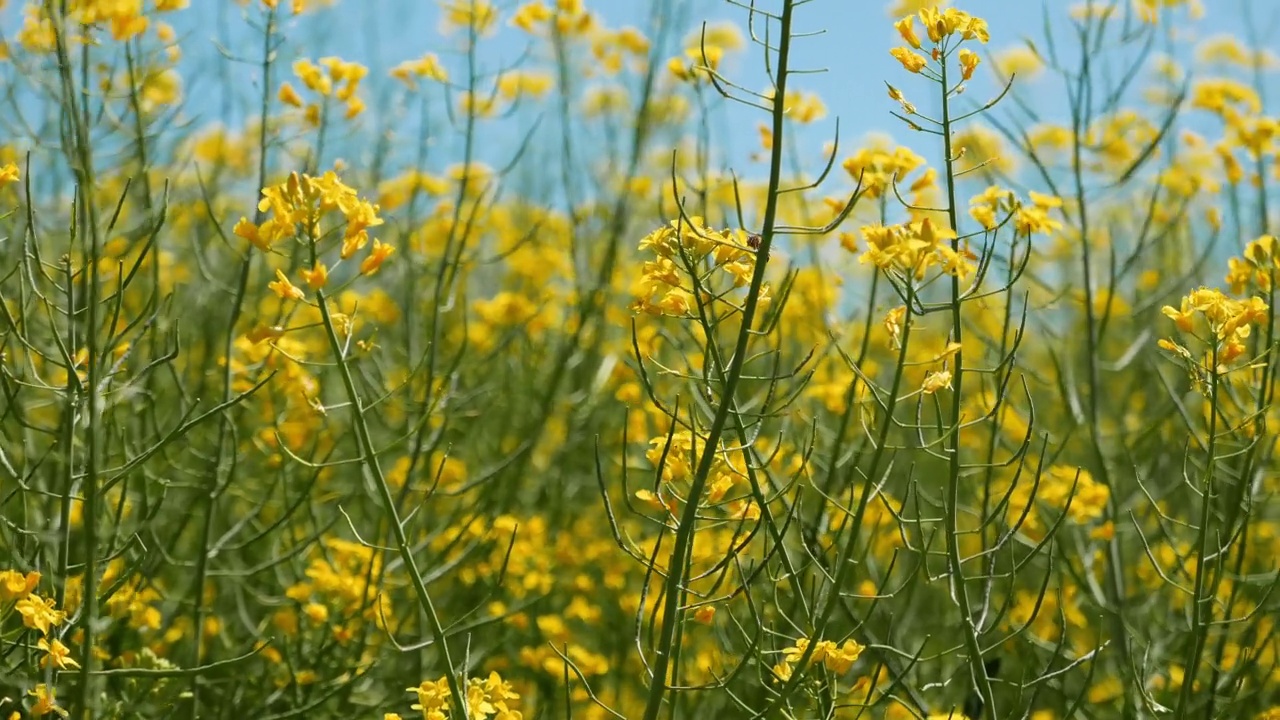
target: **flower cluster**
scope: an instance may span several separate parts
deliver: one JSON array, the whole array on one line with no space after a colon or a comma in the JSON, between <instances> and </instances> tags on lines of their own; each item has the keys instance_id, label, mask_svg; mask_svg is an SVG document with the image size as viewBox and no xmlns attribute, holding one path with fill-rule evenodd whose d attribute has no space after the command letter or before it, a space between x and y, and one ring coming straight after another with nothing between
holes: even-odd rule
<instances>
[{"instance_id":1,"label":"flower cluster","mask_svg":"<svg viewBox=\"0 0 1280 720\"><path fill-rule=\"evenodd\" d=\"M854 640L850 639L839 645L829 640L819 640L814 647L810 656L810 661L815 664L821 663L833 673L842 674L848 671L866 648ZM794 671L794 666L808 650L812 640L803 637L798 639L794 645L783 650L783 661L774 666L773 670L776 676L784 681L790 678Z\"/></svg>"},{"instance_id":2,"label":"flower cluster","mask_svg":"<svg viewBox=\"0 0 1280 720\"><path fill-rule=\"evenodd\" d=\"M21 619L23 627L40 633L35 647L44 653L39 662L39 666L46 669L67 670L78 668L79 664L70 656L70 650L52 632L66 621L66 612L57 609L54 599L38 595L35 591L41 578L39 572L22 573L11 569L0 571L0 621L15 611ZM53 688L41 682L27 693L34 699L30 711L35 718L53 713L65 714L64 710L56 705Z\"/></svg>"},{"instance_id":3,"label":"flower cluster","mask_svg":"<svg viewBox=\"0 0 1280 720\"><path fill-rule=\"evenodd\" d=\"M585 7L583 0L556 0L554 8L549 7L540 0L533 0L522 5L514 12L510 24L527 33L544 36L553 34L563 37L571 37L589 33L597 28L597 17Z\"/></svg>"},{"instance_id":4,"label":"flower cluster","mask_svg":"<svg viewBox=\"0 0 1280 720\"><path fill-rule=\"evenodd\" d=\"M723 293L715 294L716 276L726 278L733 288L743 288L749 285L755 269L756 255L751 238L742 229L715 230L706 226L701 217L691 217L688 221L676 220L652 232L640 241L639 250L657 255L655 260L645 262L633 310L658 315L693 317L697 314L698 300L693 293L699 293L704 305L715 299L723 299ZM767 308L771 298L769 287L767 283L762 285L758 302L761 308Z\"/></svg>"},{"instance_id":5,"label":"flower cluster","mask_svg":"<svg viewBox=\"0 0 1280 720\"><path fill-rule=\"evenodd\" d=\"M1275 236L1263 235L1247 244L1242 256L1228 259L1228 270L1225 280L1234 294L1241 294L1251 287L1255 287L1262 292L1270 292L1274 285L1277 272L1280 268L1280 253Z\"/></svg>"},{"instance_id":6,"label":"flower cluster","mask_svg":"<svg viewBox=\"0 0 1280 720\"><path fill-rule=\"evenodd\" d=\"M353 119L364 111L365 103L357 94L361 80L368 74L368 68L358 63L345 61L333 56L322 58L316 63L306 59L299 59L293 64L294 73L308 90L320 96L320 102L306 102L296 88L289 82L282 83L278 92L279 99L288 106L303 109L307 123L317 127L322 121L323 105L331 98L345 105L345 119Z\"/></svg>"},{"instance_id":7,"label":"flower cluster","mask_svg":"<svg viewBox=\"0 0 1280 720\"><path fill-rule=\"evenodd\" d=\"M1269 308L1260 298L1252 297L1246 300L1234 300L1215 288L1200 287L1183 298L1178 308L1164 306L1161 312L1174 321L1180 332L1198 337L1196 317L1202 318L1210 333L1208 337L1200 338L1206 347L1205 359L1198 364L1187 347L1171 339L1158 340L1159 347L1182 358L1192 370L1198 386L1210 375L1226 374L1231 363L1246 353L1246 341L1250 335L1252 325L1268 317Z\"/></svg>"},{"instance_id":8,"label":"flower cluster","mask_svg":"<svg viewBox=\"0 0 1280 720\"><path fill-rule=\"evenodd\" d=\"M1055 233L1062 229L1062 223L1051 215L1063 206L1061 198L1032 191L1029 194L1030 204L1020 204L1014 216L1015 231L1020 235L1043 234L1047 235Z\"/></svg>"},{"instance_id":9,"label":"flower cluster","mask_svg":"<svg viewBox=\"0 0 1280 720\"><path fill-rule=\"evenodd\" d=\"M449 80L448 70L442 65L438 56L434 53L427 53L418 58L401 62L391 69L390 76L402 82L411 89L417 89L419 79L427 79L446 84Z\"/></svg>"},{"instance_id":10,"label":"flower cluster","mask_svg":"<svg viewBox=\"0 0 1280 720\"><path fill-rule=\"evenodd\" d=\"M743 40L735 25L713 25L706 28L704 32L689 36L685 41L683 55L671 58L667 65L669 72L680 81L693 83L710 81L712 74L717 72L726 53L742 48Z\"/></svg>"},{"instance_id":11,"label":"flower cluster","mask_svg":"<svg viewBox=\"0 0 1280 720\"><path fill-rule=\"evenodd\" d=\"M922 42L915 30L914 23L918 16L932 46L930 56L936 62L941 62L946 52L944 40L953 35L959 35L962 41L975 39L984 44L990 40L986 21L954 8L941 9L933 4L920 10L917 14L904 16L894 25L907 45L893 48L890 52L910 73L921 73L928 65L928 59L914 51L922 49ZM958 52L963 79L969 79L979 62L978 56L967 48L963 48Z\"/></svg>"},{"instance_id":12,"label":"flower cluster","mask_svg":"<svg viewBox=\"0 0 1280 720\"><path fill-rule=\"evenodd\" d=\"M19 167L13 162L0 164L0 186L16 182L20 179L21 175Z\"/></svg>"},{"instance_id":13,"label":"flower cluster","mask_svg":"<svg viewBox=\"0 0 1280 720\"><path fill-rule=\"evenodd\" d=\"M884 196L893 183L899 182L906 176L925 164L924 158L905 146L889 147L878 145L863 148L842 162L842 166L851 178L860 182L862 190L868 199L876 199ZM934 178L931 173L927 172L911 184L910 191L917 192L925 184L931 184Z\"/></svg>"},{"instance_id":14,"label":"flower cluster","mask_svg":"<svg viewBox=\"0 0 1280 720\"><path fill-rule=\"evenodd\" d=\"M349 640L364 620L380 626L388 609L388 599L381 591L373 579L381 576L384 571L380 557L365 545L327 536L322 542L323 552L313 554L305 572L306 581L300 581L287 588L286 596L298 603L304 615L314 623L321 624L328 620L331 610L347 623L336 622L332 629L333 637L341 643ZM298 632L297 615L293 609L278 611L274 624L291 636Z\"/></svg>"},{"instance_id":15,"label":"flower cluster","mask_svg":"<svg viewBox=\"0 0 1280 720\"><path fill-rule=\"evenodd\" d=\"M443 34L449 34L463 30L481 37L493 32L499 18L498 10L490 0L453 0L442 5L442 18L441 22Z\"/></svg>"},{"instance_id":16,"label":"flower cluster","mask_svg":"<svg viewBox=\"0 0 1280 720\"><path fill-rule=\"evenodd\" d=\"M882 270L899 272L917 281L924 280L929 269L936 266L941 268L943 272L963 280L975 270L977 257L964 243L956 250L948 241L956 236L949 228L936 226L930 218L926 217L919 220L895 225L870 225L861 228L861 234L867 246L859 259L861 263L874 265Z\"/></svg>"},{"instance_id":17,"label":"flower cluster","mask_svg":"<svg viewBox=\"0 0 1280 720\"><path fill-rule=\"evenodd\" d=\"M288 9L295 15L304 13L319 4L330 5L336 0L289 0ZM280 7L281 0L259 0L263 6L269 9L275 10ZM248 0L236 0L242 5L247 4Z\"/></svg>"},{"instance_id":18,"label":"flower cluster","mask_svg":"<svg viewBox=\"0 0 1280 720\"><path fill-rule=\"evenodd\" d=\"M1054 520L1043 516L1039 508L1044 508L1067 513L1067 521L1077 525L1088 525L1103 519L1110 496L1110 489L1106 484L1096 481L1088 470L1066 465L1053 465L1043 471L1037 481L1022 478L1010 494L1008 516L1011 522L1021 522L1021 531L1033 539L1040 539Z\"/></svg>"},{"instance_id":19,"label":"flower cluster","mask_svg":"<svg viewBox=\"0 0 1280 720\"><path fill-rule=\"evenodd\" d=\"M146 9L143 0L74 0L66 5L67 26L77 25L82 27L101 26L108 28L114 41L125 41L135 38L149 29L151 13L163 13L182 9L188 6L190 0L154 0L154 10ZM17 38L23 45L33 50L51 50L53 46L52 29L45 3L31 3L26 6L26 21Z\"/></svg>"},{"instance_id":20,"label":"flower cluster","mask_svg":"<svg viewBox=\"0 0 1280 720\"><path fill-rule=\"evenodd\" d=\"M261 224L255 224L243 216L235 225L233 232L264 252L270 251L275 243L298 236L300 227L305 238L316 240L328 234L319 224L325 216L335 212L341 216L343 231L339 256L345 261L369 243L368 229L383 224L377 205L360 198L356 190L346 185L331 171L318 178L294 173L283 183L265 189L257 210L267 216ZM364 275L375 274L396 248L375 239L369 253L361 262L359 272ZM281 299L304 300L305 293L291 283L282 271L277 269L275 281L269 286ZM330 268L318 260L313 266L300 270L300 276L311 289L319 289L327 283Z\"/></svg>"},{"instance_id":21,"label":"flower cluster","mask_svg":"<svg viewBox=\"0 0 1280 720\"><path fill-rule=\"evenodd\" d=\"M319 221L327 212L336 211L342 215L345 225L342 247L342 256L344 260L368 243L368 228L380 225L384 222L378 215L378 206L360 199L356 190L342 183L335 173L330 171L319 178L304 174L292 173L284 182L263 190L263 197L257 209L268 216L259 226L242 217L233 231L263 251L269 251L274 243L286 239L296 237L301 224L306 235L317 237L324 234L318 226Z\"/></svg>"},{"instance_id":22,"label":"flower cluster","mask_svg":"<svg viewBox=\"0 0 1280 720\"><path fill-rule=\"evenodd\" d=\"M1019 204L1013 193L1007 189L992 185L978 195L971 198L969 212L970 216L987 230L993 230L1002 222L1002 216L1007 216L1018 210Z\"/></svg>"},{"instance_id":23,"label":"flower cluster","mask_svg":"<svg viewBox=\"0 0 1280 720\"><path fill-rule=\"evenodd\" d=\"M522 720L524 714L508 701L518 700L520 696L512 688L510 684L502 679L497 672L491 672L486 679L470 678L466 688L466 699L469 716L477 720ZM433 681L424 681L418 686L407 688L407 692L416 693L417 701L412 708L421 712L424 720L450 720L450 691L446 677Z\"/></svg>"},{"instance_id":24,"label":"flower cluster","mask_svg":"<svg viewBox=\"0 0 1280 720\"><path fill-rule=\"evenodd\" d=\"M635 497L647 505L675 513L680 503L686 500L675 489L675 485L692 481L702 444L702 438L695 439L689 430L682 430L651 439L646 457L653 466L660 469L660 482L656 490L640 489L635 492ZM721 504L729 493L738 483L746 480L746 471L738 457L721 451L714 456L706 485L705 503L712 506ZM753 520L759 518L759 510L748 498L730 499L726 506L731 517Z\"/></svg>"}]
</instances>

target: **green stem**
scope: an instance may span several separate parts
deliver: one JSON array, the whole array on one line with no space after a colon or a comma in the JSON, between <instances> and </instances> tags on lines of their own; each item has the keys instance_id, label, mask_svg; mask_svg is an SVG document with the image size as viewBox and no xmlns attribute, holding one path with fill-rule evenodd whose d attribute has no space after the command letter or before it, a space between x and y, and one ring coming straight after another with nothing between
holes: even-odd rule
<instances>
[{"instance_id":1,"label":"green stem","mask_svg":"<svg viewBox=\"0 0 1280 720\"><path fill-rule=\"evenodd\" d=\"M86 344L87 400L85 424L86 462L82 520L84 556L83 597L79 626L82 632L82 666L79 674L78 705L85 718L93 718L96 704L94 669L97 664L94 651L98 610L97 518L99 498L100 425L98 416L101 410L98 388L100 371L98 317L100 294L98 264L101 244L98 209L94 194L96 186L88 119L88 102L77 100L88 86L89 44L83 46L81 59L82 87L78 90L73 77L66 36L66 14L55 11L53 0L46 0L44 9L53 22L63 107L73 134L73 148L69 158L79 187L79 203L77 211L82 219L81 234L89 243L86 265L88 291L84 299L86 314L84 335Z\"/></svg>"},{"instance_id":2,"label":"green stem","mask_svg":"<svg viewBox=\"0 0 1280 720\"><path fill-rule=\"evenodd\" d=\"M204 588L208 572L210 546L212 542L214 514L221 488L232 481L230 476L223 482L221 475L228 444L232 437L232 418L228 408L221 420L213 464L204 499L200 551L197 556L194 582L193 639L190 662L192 667L199 667L203 661L205 604ZM264 33L262 62L263 80L261 100L262 119L259 128L259 155L257 192L254 198L255 207L265 187L268 163L267 144L268 126L268 113L271 97L271 73L274 55L272 43L275 29L276 11L270 8ZM226 360L223 373L222 404L227 406L233 394L233 368L232 357L237 326L242 312L253 264L253 249L249 247L241 264L235 292L227 322L226 336L223 351ZM201 696L200 674L192 674L190 683L191 717L199 717ZM255 213L255 224L261 224L264 213L258 209Z\"/></svg>"},{"instance_id":3,"label":"green stem","mask_svg":"<svg viewBox=\"0 0 1280 720\"><path fill-rule=\"evenodd\" d=\"M944 505L947 562L952 596L962 615L962 630L972 677L985 707L992 717L998 717L991 685L984 664L968 596L959 547L959 490L960 486L964 364L964 351L959 348L952 359L952 402L950 410L950 425L948 482ZM942 129L948 201L948 221L953 232L951 246L953 253L961 251L958 227L951 114L947 81L947 55L944 51L941 63L942 111ZM952 274L950 285L950 299L952 342L963 346L962 295L960 275Z\"/></svg>"},{"instance_id":4,"label":"green stem","mask_svg":"<svg viewBox=\"0 0 1280 720\"><path fill-rule=\"evenodd\" d=\"M774 238L774 227L778 211L782 164L781 142L776 142L771 154L769 183L760 244L722 397L707 435L686 503L681 515L674 546L668 560L661 628L643 720L658 720L666 690L672 650L677 646L683 618L683 601L685 596L686 558L692 547L699 503L720 444L742 375L770 252ZM774 138L782 138L785 119L785 98L791 37L791 25L795 0L784 0L781 14L776 76L775 101L771 109Z\"/></svg>"},{"instance_id":5,"label":"green stem","mask_svg":"<svg viewBox=\"0 0 1280 720\"><path fill-rule=\"evenodd\" d=\"M1107 516L1117 518L1118 508L1109 466L1103 447L1099 420L1102 395L1099 362L1099 349L1102 339L1098 320L1094 311L1094 284L1092 267L1089 204L1085 193L1083 151L1086 146L1084 135L1092 113L1089 55L1085 53L1075 101L1084 105L1073 110L1071 167L1080 229L1082 278L1084 294L1085 334L1088 394L1086 429L1095 461L1095 468L1103 484L1112 490L1107 498ZM1112 624L1112 636L1118 646L1126 673L1132 672L1133 666L1124 613L1125 588L1123 574L1126 565L1118 538L1113 536L1107 545L1108 557L1105 591L1110 605L1108 614ZM1131 693L1124 692L1125 715L1131 714Z\"/></svg>"},{"instance_id":6,"label":"green stem","mask_svg":"<svg viewBox=\"0 0 1280 720\"><path fill-rule=\"evenodd\" d=\"M790 677L773 702L757 716L771 717L796 689L804 676L804 670L817 647L837 609L841 606L841 589L848 583L856 565L854 560L861 524L885 455L889 433L894 424L894 418L908 361L908 350L911 331L913 327L911 306L915 301L915 289L909 279L906 285L907 311L904 315L901 342L885 408L885 416L875 441L875 446L860 497L852 518L847 517L839 532L849 532L836 559L836 573L810 636L812 640L795 663Z\"/></svg>"},{"instance_id":7,"label":"green stem","mask_svg":"<svg viewBox=\"0 0 1280 720\"><path fill-rule=\"evenodd\" d=\"M1192 645L1184 666L1184 675L1175 717L1180 720L1187 716L1198 669L1207 640L1209 615L1212 611L1212 596L1205 596L1206 566L1213 495L1219 394L1222 378L1217 372L1218 360L1218 348L1215 344L1209 371L1212 384L1210 402L1210 418L1207 442L1207 461L1203 485L1194 588L1192 598Z\"/></svg>"},{"instance_id":8,"label":"green stem","mask_svg":"<svg viewBox=\"0 0 1280 720\"><path fill-rule=\"evenodd\" d=\"M366 478L374 485L387 520L390 524L398 553L410 576L422 610L427 620L434 644L439 647L446 669L445 676L450 692L454 716L461 719L468 718L465 694L455 673L446 635L414 556L413 551L396 508L396 503L378 460L377 450L374 446L364 413L364 408L347 363L348 359L338 336L324 293L321 289L317 294L317 303L322 316L323 324L350 407L357 441ZM314 257L314 240L311 250Z\"/></svg>"}]
</instances>

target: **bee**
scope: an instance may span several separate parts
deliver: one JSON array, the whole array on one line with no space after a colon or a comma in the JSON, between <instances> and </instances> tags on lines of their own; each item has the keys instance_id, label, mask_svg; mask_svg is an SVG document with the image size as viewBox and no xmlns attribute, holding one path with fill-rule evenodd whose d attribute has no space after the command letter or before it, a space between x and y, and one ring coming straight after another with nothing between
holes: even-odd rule
<instances>
[{"instance_id":1,"label":"bee","mask_svg":"<svg viewBox=\"0 0 1280 720\"><path fill-rule=\"evenodd\" d=\"M750 248L754 250L759 250L762 240L760 234L754 234L749 235L747 242Z\"/></svg>"}]
</instances>

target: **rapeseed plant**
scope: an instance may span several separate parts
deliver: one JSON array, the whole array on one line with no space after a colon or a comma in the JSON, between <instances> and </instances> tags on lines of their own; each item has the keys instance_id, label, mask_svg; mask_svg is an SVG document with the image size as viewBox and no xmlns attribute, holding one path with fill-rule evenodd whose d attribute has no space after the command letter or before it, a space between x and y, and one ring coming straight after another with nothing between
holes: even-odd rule
<instances>
[{"instance_id":1,"label":"rapeseed plant","mask_svg":"<svg viewBox=\"0 0 1280 720\"><path fill-rule=\"evenodd\" d=\"M11 89L0 155L0 718L355 717L426 720L572 718L1280 718L1277 426L1275 201L1280 125L1269 104L1270 38L1202 33L1202 4L1185 0L1046 4L1043 34L1013 45L1006 17L980 18L965 3L901 0L871 14L889 44L882 133L850 143L838 134L837 99L814 91L808 50L825 1L731 2L705 23L671 0L650 3L645 27L619 24L611 3L441 1L421 44L369 62L321 0L75 0L2 6L14 26L0 40L0 71ZM393 13L396 3L368 3L358 13ZM815 161L813 137L834 130Z\"/></svg>"}]
</instances>

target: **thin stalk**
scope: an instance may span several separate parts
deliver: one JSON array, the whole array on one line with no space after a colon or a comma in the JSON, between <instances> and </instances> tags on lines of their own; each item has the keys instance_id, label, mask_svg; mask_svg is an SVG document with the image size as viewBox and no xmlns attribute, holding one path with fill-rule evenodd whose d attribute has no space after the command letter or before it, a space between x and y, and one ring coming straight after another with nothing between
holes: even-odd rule
<instances>
[{"instance_id":1,"label":"thin stalk","mask_svg":"<svg viewBox=\"0 0 1280 720\"><path fill-rule=\"evenodd\" d=\"M409 574L422 611L427 620L432 639L439 648L445 667L445 676L450 692L453 715L461 719L469 718L464 691L456 675L445 632L415 559L413 548L409 541L398 513L395 500L378 460L378 451L374 446L366 420L364 407L348 364L348 358L336 331L326 298L322 290L317 290L317 301L327 338L349 403L363 470L367 480L375 486L386 520L390 524L399 555ZM314 239L312 243L313 267L315 260Z\"/></svg>"},{"instance_id":2,"label":"thin stalk","mask_svg":"<svg viewBox=\"0 0 1280 720\"><path fill-rule=\"evenodd\" d=\"M1088 394L1087 413L1087 432L1095 459L1095 468L1104 485L1112 489L1107 501L1108 517L1117 518L1118 510L1109 465L1103 450L1099 414L1102 397L1099 363L1099 346L1101 342L1098 319L1094 311L1094 282L1092 268L1089 207L1084 186L1084 167L1082 154L1085 144L1084 136L1092 110L1091 66L1088 52L1082 55L1082 64L1077 91L1071 95L1076 106L1073 110L1071 170L1074 183L1075 203L1079 217L1081 244L1081 261L1086 329L1085 333ZM1107 543L1108 558L1105 590L1109 596L1109 615L1112 621L1112 635L1118 646L1126 672L1131 672L1133 667L1124 616L1125 589L1123 575L1126 565L1118 539L1114 537ZM1125 715L1131 714L1131 693L1124 692Z\"/></svg>"},{"instance_id":3,"label":"thin stalk","mask_svg":"<svg viewBox=\"0 0 1280 720\"><path fill-rule=\"evenodd\" d=\"M658 720L666 690L671 654L677 645L682 623L687 557L692 547L699 500L703 494L741 379L774 235L774 225L777 218L782 167L782 143L777 141L771 152L769 182L760 244L722 397L708 433L681 517L674 545L667 563L668 573L664 585L662 623L643 720ZM775 97L772 110L772 125L775 138L782 138L784 129L786 88L791 38L791 27L795 0L784 0L780 20L780 36L778 48Z\"/></svg>"},{"instance_id":4,"label":"thin stalk","mask_svg":"<svg viewBox=\"0 0 1280 720\"><path fill-rule=\"evenodd\" d=\"M952 374L952 402L950 410L950 425L948 482L944 505L947 562L951 593L962 615L962 630L972 677L984 706L989 709L992 717L998 717L990 681L984 666L965 581L959 547L958 527L960 479L964 365L961 280L958 274L952 274L950 285L950 301L952 342L962 347L953 355ZM953 232L951 249L958 254L961 250L958 225L951 113L947 81L948 75L947 52L941 61L942 113L942 131L948 202L948 221Z\"/></svg>"},{"instance_id":5,"label":"thin stalk","mask_svg":"<svg viewBox=\"0 0 1280 720\"><path fill-rule=\"evenodd\" d=\"M73 133L72 167L79 189L78 213L81 218L81 237L88 242L87 262L82 272L88 273L84 315L84 345L86 349L87 399L84 421L84 500L82 519L84 546L83 604L79 624L82 633L83 663L79 672L79 706L84 717L93 717L97 704L95 670L97 664L93 646L96 641L97 613L97 504L99 500L100 422L100 399L97 393L100 372L99 341L97 334L100 290L97 269L101 247L99 212L93 193L96 175L93 171L93 152L88 133L88 101L80 102L67 48L67 15L55 13L51 1L46 1L45 8L50 18L59 18L53 24L63 105ZM89 44L85 44L81 52L82 73L87 73ZM82 89L89 85L82 76ZM69 313L74 313L74 307L68 307Z\"/></svg>"},{"instance_id":6,"label":"thin stalk","mask_svg":"<svg viewBox=\"0 0 1280 720\"><path fill-rule=\"evenodd\" d=\"M77 88L72 72L66 37L66 7L56 13L52 0L46 0L45 9L53 24L63 107L73 134L73 151L69 158L79 189L78 212L82 220L81 235L89 244L86 264L87 282L85 330L87 397L85 424L85 478L82 492L84 499L82 518L84 557L82 604L79 625L82 632L83 663L79 672L78 705L84 718L93 718L96 710L96 657L94 651L98 610L97 518L99 498L100 427L99 416L101 409L98 393L100 370L98 327L99 317L100 281L98 270L101 243L98 206L93 194L96 186L88 117L88 102L77 100L89 85L82 75L82 88ZM88 72L89 46L87 42L81 52L82 73ZM68 308L68 313L74 313L76 308Z\"/></svg>"},{"instance_id":7,"label":"thin stalk","mask_svg":"<svg viewBox=\"0 0 1280 720\"><path fill-rule=\"evenodd\" d=\"M1218 358L1218 347L1216 343L1212 354L1210 406L1210 418L1207 442L1207 460L1203 485L1194 588L1192 598L1192 645L1184 666L1185 672L1175 716L1179 720L1183 720L1187 715L1198 669L1207 640L1213 597L1205 595L1206 566L1209 538L1209 524L1211 520L1212 502L1216 463L1215 455L1219 404L1219 391L1223 378L1217 374ZM1215 558L1220 558L1220 554L1215 554Z\"/></svg>"},{"instance_id":8,"label":"thin stalk","mask_svg":"<svg viewBox=\"0 0 1280 720\"><path fill-rule=\"evenodd\" d=\"M913 324L910 309L914 303L915 288L909 281L906 285L907 311L904 316L900 348L885 407L885 417L875 440L875 446L857 507L852 517L846 519L840 531L848 530L848 535L836 559L836 573L810 636L812 640L797 660L791 676L779 692L773 703L756 717L772 717L804 678L804 669L818 646L817 640L822 638L837 609L841 606L841 590L849 581L857 565L854 560L860 527L885 455L889 433L894 424L894 418L908 361L908 348ZM852 476L852 467L847 475Z\"/></svg>"},{"instance_id":9,"label":"thin stalk","mask_svg":"<svg viewBox=\"0 0 1280 720\"><path fill-rule=\"evenodd\" d=\"M232 419L229 410L224 412L220 428L202 516L202 540L197 558L194 582L193 639L190 662L192 667L201 666L205 614L204 587L208 572L209 553L213 532L213 517L222 481L220 475L232 433ZM261 66L263 74L259 134L258 188L254 200L255 207L266 184L268 157L267 150L268 118L271 96L271 75L274 53L273 40L277 10L269 8L264 35ZM253 252L247 252L241 264L235 292L227 322L226 336L223 351L227 361L224 365L222 403L225 407L230 401L233 393L233 364L230 360L234 350L235 330L241 315L253 263ZM200 709L200 675L192 674L190 690L192 717L198 717ZM263 219L263 212L257 209L254 222L260 224Z\"/></svg>"}]
</instances>

